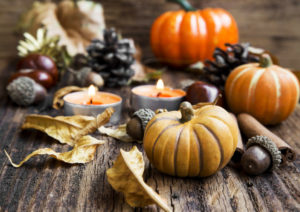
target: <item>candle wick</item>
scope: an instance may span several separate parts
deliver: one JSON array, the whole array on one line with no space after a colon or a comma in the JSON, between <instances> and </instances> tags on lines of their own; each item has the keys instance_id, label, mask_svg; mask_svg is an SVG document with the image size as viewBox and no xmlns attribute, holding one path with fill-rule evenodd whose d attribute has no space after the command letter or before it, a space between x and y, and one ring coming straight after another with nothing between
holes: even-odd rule
<instances>
[{"instance_id":1,"label":"candle wick","mask_svg":"<svg viewBox=\"0 0 300 212\"><path fill-rule=\"evenodd\" d=\"M162 93L163 92L158 92L156 96L156 97L160 97L160 96Z\"/></svg>"},{"instance_id":2,"label":"candle wick","mask_svg":"<svg viewBox=\"0 0 300 212\"><path fill-rule=\"evenodd\" d=\"M94 103L93 102L93 99L91 97L90 99L90 104Z\"/></svg>"}]
</instances>

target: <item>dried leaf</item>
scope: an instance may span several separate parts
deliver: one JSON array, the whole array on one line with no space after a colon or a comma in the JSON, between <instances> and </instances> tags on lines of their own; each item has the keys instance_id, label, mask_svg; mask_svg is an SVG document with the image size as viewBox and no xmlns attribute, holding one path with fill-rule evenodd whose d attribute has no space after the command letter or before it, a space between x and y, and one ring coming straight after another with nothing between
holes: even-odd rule
<instances>
[{"instance_id":1,"label":"dried leaf","mask_svg":"<svg viewBox=\"0 0 300 212\"><path fill-rule=\"evenodd\" d=\"M100 133L104 134L119 140L125 142L133 142L135 141L132 137L127 134L126 129L126 124L122 124L124 125L119 125L118 128L114 129L102 126L98 129ZM138 141L141 142L143 141Z\"/></svg>"},{"instance_id":2,"label":"dried leaf","mask_svg":"<svg viewBox=\"0 0 300 212\"><path fill-rule=\"evenodd\" d=\"M19 167L21 166L27 161L31 158L38 155L48 155L61 161L72 164L79 163L86 163L91 161L94 159L94 155L98 145L103 144L106 142L102 140L99 140L90 136L85 136L81 138L80 138L77 143L73 149L67 152L59 153L49 148L44 148L36 150L27 156L18 164L13 163L12 160L6 151L5 152L5 153L9 160L11 164L15 167Z\"/></svg>"},{"instance_id":3,"label":"dried leaf","mask_svg":"<svg viewBox=\"0 0 300 212\"><path fill-rule=\"evenodd\" d=\"M150 187L145 183L142 176L144 171L144 162L142 154L135 145L129 152L127 152L121 149L120 154L114 163L113 167L107 170L108 181L111 185L116 191L124 193L126 202L133 207L143 207L152 204L156 204L160 206L163 210L167 211L171 211L171 210L162 198Z\"/></svg>"},{"instance_id":4,"label":"dried leaf","mask_svg":"<svg viewBox=\"0 0 300 212\"><path fill-rule=\"evenodd\" d=\"M63 97L68 94L74 92L81 91L85 91L89 88L83 88L76 86L69 86L62 88L57 91L54 95L53 104L52 106L53 108L58 110L59 109L62 107L63 107L64 103Z\"/></svg>"},{"instance_id":5,"label":"dried leaf","mask_svg":"<svg viewBox=\"0 0 300 212\"><path fill-rule=\"evenodd\" d=\"M23 31L32 34L36 34L37 29L42 26L48 31L47 37L51 37L58 36L60 39L58 45L67 47L68 52L72 57L78 53L85 53L85 49L92 39L96 38L101 39L103 38L102 32L105 27L103 12L102 6L98 3L91 1L80 1L64 0L56 4L48 1L42 2L37 1L33 3L31 9L24 14L19 24L19 28Z\"/></svg>"},{"instance_id":6,"label":"dried leaf","mask_svg":"<svg viewBox=\"0 0 300 212\"><path fill-rule=\"evenodd\" d=\"M88 135L86 135L94 132L102 125L108 122L114 111L113 108L108 108L101 114L96 117L82 116L78 116L62 117L64 116L53 117L42 115L31 115L27 116L25 121L22 126L22 129L27 129L31 128L39 130L45 133L51 137L57 139L60 143L69 145L74 147L71 151L60 153L58 153L53 150L49 148L38 149L30 154L22 161L18 164L13 163L9 155L5 152L11 164L15 167L19 167L28 160L32 157L39 155L48 155L58 160L73 164L74 163L84 163L89 162L94 159L94 155L97 147L101 144L105 143L105 141L96 139Z\"/></svg>"}]
</instances>

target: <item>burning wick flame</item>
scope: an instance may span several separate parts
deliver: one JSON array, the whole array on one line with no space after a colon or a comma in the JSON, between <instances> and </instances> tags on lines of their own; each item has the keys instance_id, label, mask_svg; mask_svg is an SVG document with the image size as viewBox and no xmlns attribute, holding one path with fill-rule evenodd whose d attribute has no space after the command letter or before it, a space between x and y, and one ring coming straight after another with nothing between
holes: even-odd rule
<instances>
[{"instance_id":1,"label":"burning wick flame","mask_svg":"<svg viewBox=\"0 0 300 212\"><path fill-rule=\"evenodd\" d=\"M160 79L157 81L156 88L156 89L161 90L165 89L164 88L164 84L162 79Z\"/></svg>"},{"instance_id":2,"label":"burning wick flame","mask_svg":"<svg viewBox=\"0 0 300 212\"><path fill-rule=\"evenodd\" d=\"M96 90L97 90L95 86L91 85L90 85L88 89L88 96L90 100L90 104L94 103L93 102L93 98L94 98L96 94Z\"/></svg>"},{"instance_id":3,"label":"burning wick flame","mask_svg":"<svg viewBox=\"0 0 300 212\"><path fill-rule=\"evenodd\" d=\"M158 91L157 95L156 96L156 97L160 97L160 95L161 95L164 88L164 84L162 79L160 79L157 81L156 88Z\"/></svg>"}]
</instances>

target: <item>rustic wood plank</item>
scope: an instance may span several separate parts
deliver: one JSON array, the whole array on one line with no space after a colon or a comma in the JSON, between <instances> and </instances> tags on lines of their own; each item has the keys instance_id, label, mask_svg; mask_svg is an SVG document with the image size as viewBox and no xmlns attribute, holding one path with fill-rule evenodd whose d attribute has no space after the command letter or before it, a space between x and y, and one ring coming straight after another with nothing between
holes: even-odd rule
<instances>
[{"instance_id":1,"label":"rustic wood plank","mask_svg":"<svg viewBox=\"0 0 300 212\"><path fill-rule=\"evenodd\" d=\"M61 145L42 133L32 130L20 131L22 121L27 114L40 112L40 106L24 108L18 107L9 100L5 91L6 81L15 68L16 61L9 62L16 57L16 49L17 39L13 31L19 15L24 9L29 7L33 0L12 0L10 1L0 1L0 146L0 211L150 211L159 211L158 207L153 205L143 209L133 209L126 203L122 194L114 191L107 181L105 171L111 167L121 148L129 151L134 144L143 152L142 144L123 143L111 138L104 137L96 133L96 137L105 139L107 143L98 148L94 162L82 165L69 165L44 156L31 159L22 167L17 169L9 165L3 149L7 150L16 162L21 160L28 154L38 148L50 146L56 150L64 151L70 148L65 145ZM144 154L146 165L144 177L146 182L162 196L175 211L300 211L300 144L297 140L300 136L300 105L287 121L270 129L285 140L294 148L298 155L297 161L285 165L273 173L267 173L257 177L250 177L238 170L228 167L210 177L200 179L171 177L160 173L150 165L148 160ZM300 62L298 58L300 51L299 44L300 30L298 26L300 18L299 10L300 6L299 1L291 0L284 1L276 0L256 1L212 0L196 1L191 2L197 7L218 6L228 9L237 19L243 41L250 41L256 45L265 47L279 56L282 64L289 67L300 68ZM144 1L125 0L113 1L103 0L107 23L121 30L125 36L132 37L142 46L146 58L152 57L149 42L149 32L152 21L160 14L165 11L178 9L178 7L163 0ZM195 79L194 75L176 71L167 71L163 78L167 85L180 87L180 81L191 78ZM115 89L109 90L120 94L124 100L124 114L122 120L123 124L131 113L129 99L130 87L119 90ZM62 113L52 110L47 110L40 113L55 116Z\"/></svg>"}]
</instances>

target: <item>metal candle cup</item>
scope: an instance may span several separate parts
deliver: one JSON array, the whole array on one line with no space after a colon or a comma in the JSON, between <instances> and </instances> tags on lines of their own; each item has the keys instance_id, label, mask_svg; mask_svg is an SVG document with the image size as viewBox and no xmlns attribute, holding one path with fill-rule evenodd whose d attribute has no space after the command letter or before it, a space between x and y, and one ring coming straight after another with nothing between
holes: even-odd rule
<instances>
[{"instance_id":1,"label":"metal candle cup","mask_svg":"<svg viewBox=\"0 0 300 212\"><path fill-rule=\"evenodd\" d=\"M114 124L118 123L119 122L121 117L122 103L122 98L119 96L111 93L105 92L96 92L95 96L93 97L93 101L98 102L104 102L101 104L85 104L90 102L90 98L87 91L83 91L81 92L77 92L71 93L67 95L63 98L64 100L64 111L65 115L80 115L95 116L105 111L105 109L110 108L108 107L113 107L115 111L111 118L109 123ZM112 99L110 100L112 101L108 101L108 98Z\"/></svg>"},{"instance_id":2,"label":"metal candle cup","mask_svg":"<svg viewBox=\"0 0 300 212\"><path fill-rule=\"evenodd\" d=\"M185 96L186 93L182 90L173 90L169 88L165 88L167 89L167 93L178 92L178 95L174 96L175 97L170 96L166 97L158 97L160 96L155 97L147 95L148 92L151 92L152 89L155 94L156 91L159 95L159 90L154 86L156 85L142 85L144 86L140 86L134 87L131 91L131 105L134 110L137 110L143 108L148 108L153 110L154 111L161 108L166 109L170 111L174 110L178 110L180 104L183 100ZM163 94L164 90L162 90Z\"/></svg>"}]
</instances>

